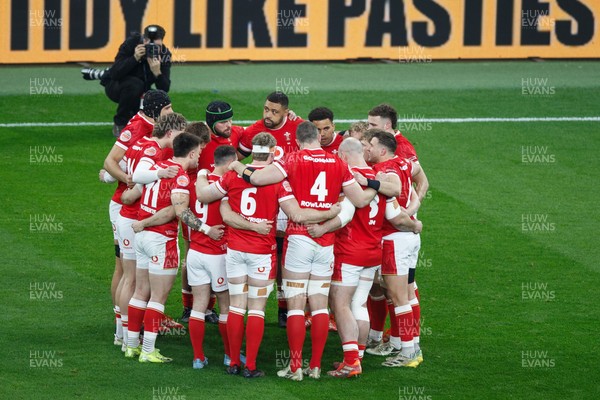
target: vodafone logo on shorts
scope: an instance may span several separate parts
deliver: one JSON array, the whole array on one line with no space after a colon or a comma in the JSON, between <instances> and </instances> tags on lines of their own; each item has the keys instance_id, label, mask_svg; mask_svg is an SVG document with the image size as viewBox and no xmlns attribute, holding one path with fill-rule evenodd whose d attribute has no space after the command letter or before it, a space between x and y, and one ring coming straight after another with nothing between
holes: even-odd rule
<instances>
[{"instance_id":1,"label":"vodafone logo on shorts","mask_svg":"<svg viewBox=\"0 0 600 400\"><path fill-rule=\"evenodd\" d=\"M120 140L124 142L128 142L131 139L132 135L130 131L128 130L126 130L122 132L119 138Z\"/></svg>"},{"instance_id":2,"label":"vodafone logo on shorts","mask_svg":"<svg viewBox=\"0 0 600 400\"><path fill-rule=\"evenodd\" d=\"M221 285L224 283L224 279L223 277L219 277L217 280L217 282L220 286Z\"/></svg>"},{"instance_id":3,"label":"vodafone logo on shorts","mask_svg":"<svg viewBox=\"0 0 600 400\"><path fill-rule=\"evenodd\" d=\"M256 270L260 273L264 273L266 271L266 267L260 267Z\"/></svg>"},{"instance_id":4,"label":"vodafone logo on shorts","mask_svg":"<svg viewBox=\"0 0 600 400\"><path fill-rule=\"evenodd\" d=\"M159 258L157 257L159 256L153 256L152 255L151 260L153 263L157 263Z\"/></svg>"},{"instance_id":5,"label":"vodafone logo on shorts","mask_svg":"<svg viewBox=\"0 0 600 400\"><path fill-rule=\"evenodd\" d=\"M180 175L177 179L177 185L180 186L185 187L189 185L189 178L185 175Z\"/></svg>"},{"instance_id":6,"label":"vodafone logo on shorts","mask_svg":"<svg viewBox=\"0 0 600 400\"><path fill-rule=\"evenodd\" d=\"M130 245L130 241L128 239L124 239L123 242L124 246L128 246Z\"/></svg>"}]
</instances>

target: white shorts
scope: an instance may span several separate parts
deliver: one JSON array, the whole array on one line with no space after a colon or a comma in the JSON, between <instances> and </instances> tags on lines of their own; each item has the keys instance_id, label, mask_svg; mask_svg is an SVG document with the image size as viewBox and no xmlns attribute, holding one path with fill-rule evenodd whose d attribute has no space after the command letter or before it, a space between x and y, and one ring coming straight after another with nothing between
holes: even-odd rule
<instances>
[{"instance_id":1,"label":"white shorts","mask_svg":"<svg viewBox=\"0 0 600 400\"><path fill-rule=\"evenodd\" d=\"M228 278L233 278L245 276L260 280L270 280L275 279L276 271L276 254L256 254L237 251L229 248L228 247L226 257L226 270Z\"/></svg>"},{"instance_id":2,"label":"white shorts","mask_svg":"<svg viewBox=\"0 0 600 400\"><path fill-rule=\"evenodd\" d=\"M118 214L117 221L117 238L119 242L120 252L123 258L129 260L135 260L136 258L135 241L136 233L133 231L132 224L137 220L126 218Z\"/></svg>"},{"instance_id":3,"label":"white shorts","mask_svg":"<svg viewBox=\"0 0 600 400\"><path fill-rule=\"evenodd\" d=\"M221 292L228 289L226 277L226 254L216 255L206 254L190 249L188 252L186 265L187 269L188 282L190 286L197 286L207 284L211 284L213 292Z\"/></svg>"},{"instance_id":4,"label":"white shorts","mask_svg":"<svg viewBox=\"0 0 600 400\"><path fill-rule=\"evenodd\" d=\"M136 246L137 268L144 269L148 269L150 274L161 275L176 275L178 270L179 262L179 248L176 238L169 238L156 232L148 231L143 231L137 234L135 246Z\"/></svg>"},{"instance_id":5,"label":"white shorts","mask_svg":"<svg viewBox=\"0 0 600 400\"><path fill-rule=\"evenodd\" d=\"M409 232L397 232L383 238L383 257L381 269L381 275L394 275L399 276L408 275L409 269L417 267L418 255L420 248L420 235Z\"/></svg>"},{"instance_id":6,"label":"white shorts","mask_svg":"<svg viewBox=\"0 0 600 400\"><path fill-rule=\"evenodd\" d=\"M380 266L367 268L344 263L334 263L334 270L331 284L341 286L357 287L360 279L373 281L376 272L379 267Z\"/></svg>"},{"instance_id":7,"label":"white shorts","mask_svg":"<svg viewBox=\"0 0 600 400\"><path fill-rule=\"evenodd\" d=\"M113 236L114 240L118 240L117 229L117 218L119 215L122 205L112 200L111 200L109 204L109 218L112 226L113 232Z\"/></svg>"},{"instance_id":8,"label":"white shorts","mask_svg":"<svg viewBox=\"0 0 600 400\"><path fill-rule=\"evenodd\" d=\"M323 277L331 277L333 270L333 263L334 259L333 250L333 246L323 247L308 237L301 235L290 235L288 238L288 243L285 255L285 261L284 265L287 270L297 273L309 273L316 276Z\"/></svg>"}]
</instances>

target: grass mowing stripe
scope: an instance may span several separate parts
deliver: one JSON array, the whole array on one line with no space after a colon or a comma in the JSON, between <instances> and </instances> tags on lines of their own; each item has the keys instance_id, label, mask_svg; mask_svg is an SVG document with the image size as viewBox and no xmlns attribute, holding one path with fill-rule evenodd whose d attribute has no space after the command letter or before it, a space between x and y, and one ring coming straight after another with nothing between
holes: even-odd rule
<instances>
[{"instance_id":1,"label":"grass mowing stripe","mask_svg":"<svg viewBox=\"0 0 600 400\"><path fill-rule=\"evenodd\" d=\"M470 123L493 122L523 122L527 123L534 122L576 122L580 121L589 122L595 122L600 121L600 116L592 117L579 117L575 116L573 117L497 117L487 118L479 117L457 118L420 118L398 119L399 123L403 122L414 123ZM62 127L85 126L110 126L114 124L103 122L59 122L55 123L51 122L23 122L21 123L0 123L0 128L40 127ZM342 123L352 123L362 121L359 119L336 119L335 122ZM233 123L242 125L251 124L255 122L254 120L234 120Z\"/></svg>"}]
</instances>

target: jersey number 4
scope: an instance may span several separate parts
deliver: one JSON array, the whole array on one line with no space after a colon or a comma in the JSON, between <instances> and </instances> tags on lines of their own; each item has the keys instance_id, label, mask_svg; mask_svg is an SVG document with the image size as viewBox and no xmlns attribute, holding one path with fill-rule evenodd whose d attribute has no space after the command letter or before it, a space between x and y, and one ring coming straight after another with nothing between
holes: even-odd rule
<instances>
[{"instance_id":1,"label":"jersey number 4","mask_svg":"<svg viewBox=\"0 0 600 400\"><path fill-rule=\"evenodd\" d=\"M315 180L313 185L310 190L310 195L317 196L318 202L324 202L328 194L328 190L326 186L326 171L321 171Z\"/></svg>"}]
</instances>

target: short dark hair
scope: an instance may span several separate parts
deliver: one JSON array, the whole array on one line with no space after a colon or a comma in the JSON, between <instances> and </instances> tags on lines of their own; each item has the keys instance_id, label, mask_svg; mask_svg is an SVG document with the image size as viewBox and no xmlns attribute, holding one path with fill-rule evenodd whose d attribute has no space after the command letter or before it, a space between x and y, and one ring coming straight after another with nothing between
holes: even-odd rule
<instances>
[{"instance_id":1,"label":"short dark hair","mask_svg":"<svg viewBox=\"0 0 600 400\"><path fill-rule=\"evenodd\" d=\"M152 135L160 139L164 137L169 130L177 130L182 131L187 128L187 121L184 116L178 113L170 113L158 117L157 121L153 129Z\"/></svg>"},{"instance_id":2,"label":"short dark hair","mask_svg":"<svg viewBox=\"0 0 600 400\"><path fill-rule=\"evenodd\" d=\"M301 143L310 143L317 140L318 134L318 130L316 126L312 122L308 121L305 121L299 124L297 128L296 135L297 140Z\"/></svg>"},{"instance_id":3,"label":"short dark hair","mask_svg":"<svg viewBox=\"0 0 600 400\"><path fill-rule=\"evenodd\" d=\"M220 166L224 165L229 161L235 161L237 158L237 154L236 150L233 146L227 145L220 145L215 149L214 154L214 158L215 166Z\"/></svg>"},{"instance_id":4,"label":"short dark hair","mask_svg":"<svg viewBox=\"0 0 600 400\"><path fill-rule=\"evenodd\" d=\"M390 133L386 131L379 129L370 129L365 132L366 134L370 134L371 138L377 138L379 143L387 149L390 153L395 153L397 147L397 143L395 137Z\"/></svg>"},{"instance_id":5,"label":"short dark hair","mask_svg":"<svg viewBox=\"0 0 600 400\"><path fill-rule=\"evenodd\" d=\"M397 111L390 105L385 103L374 107L369 111L368 116L377 116L390 119L391 123L391 128L396 130L397 125L398 115Z\"/></svg>"},{"instance_id":6,"label":"short dark hair","mask_svg":"<svg viewBox=\"0 0 600 400\"><path fill-rule=\"evenodd\" d=\"M185 133L188 133L193 135L199 137L201 141L201 145L207 145L210 141L210 132L208 126L203 122L194 122L187 125L185 129Z\"/></svg>"},{"instance_id":7,"label":"short dark hair","mask_svg":"<svg viewBox=\"0 0 600 400\"><path fill-rule=\"evenodd\" d=\"M283 106L284 108L288 108L289 102L288 96L284 93L279 91L276 91L269 94L266 99L270 102L279 104Z\"/></svg>"},{"instance_id":8,"label":"short dark hair","mask_svg":"<svg viewBox=\"0 0 600 400\"><path fill-rule=\"evenodd\" d=\"M317 107L310 111L308 115L308 120L312 122L315 121L319 121L323 120L328 119L333 122L334 116L333 112L329 108L323 107Z\"/></svg>"},{"instance_id":9,"label":"short dark hair","mask_svg":"<svg viewBox=\"0 0 600 400\"><path fill-rule=\"evenodd\" d=\"M190 152L199 147L201 143L200 138L191 134L187 133L182 133L175 138L173 142L173 147L174 157L184 157L188 156Z\"/></svg>"}]
</instances>

